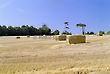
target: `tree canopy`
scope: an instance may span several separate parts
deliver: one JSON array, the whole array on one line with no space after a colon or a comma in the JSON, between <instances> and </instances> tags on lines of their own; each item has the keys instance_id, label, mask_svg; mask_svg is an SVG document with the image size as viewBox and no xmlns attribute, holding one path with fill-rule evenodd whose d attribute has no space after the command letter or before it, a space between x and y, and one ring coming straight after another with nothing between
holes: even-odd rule
<instances>
[{"instance_id":1,"label":"tree canopy","mask_svg":"<svg viewBox=\"0 0 110 74\"><path fill-rule=\"evenodd\" d=\"M110 35L110 31L109 31L106 33Z\"/></svg>"},{"instance_id":2,"label":"tree canopy","mask_svg":"<svg viewBox=\"0 0 110 74\"><path fill-rule=\"evenodd\" d=\"M55 35L59 35L60 31L59 33L59 30L55 30L52 34Z\"/></svg>"},{"instance_id":3,"label":"tree canopy","mask_svg":"<svg viewBox=\"0 0 110 74\"><path fill-rule=\"evenodd\" d=\"M63 32L62 35L64 34L65 35L72 35L72 33L67 32Z\"/></svg>"},{"instance_id":4,"label":"tree canopy","mask_svg":"<svg viewBox=\"0 0 110 74\"><path fill-rule=\"evenodd\" d=\"M48 26L44 24L44 25L41 26L43 27L37 28L33 26L25 25L20 26L22 27L18 27L8 26L8 27L4 25L2 27L0 24L0 36L18 36L31 35L50 35L55 34L53 35L59 34L59 31L57 30L58 33L51 33L51 29L48 27L46 27Z\"/></svg>"},{"instance_id":5,"label":"tree canopy","mask_svg":"<svg viewBox=\"0 0 110 74\"><path fill-rule=\"evenodd\" d=\"M105 34L105 32L103 31L99 31L99 33Z\"/></svg>"},{"instance_id":6,"label":"tree canopy","mask_svg":"<svg viewBox=\"0 0 110 74\"><path fill-rule=\"evenodd\" d=\"M77 27L82 27L82 33L84 36L85 32L85 29L86 25L84 24L76 24Z\"/></svg>"}]
</instances>

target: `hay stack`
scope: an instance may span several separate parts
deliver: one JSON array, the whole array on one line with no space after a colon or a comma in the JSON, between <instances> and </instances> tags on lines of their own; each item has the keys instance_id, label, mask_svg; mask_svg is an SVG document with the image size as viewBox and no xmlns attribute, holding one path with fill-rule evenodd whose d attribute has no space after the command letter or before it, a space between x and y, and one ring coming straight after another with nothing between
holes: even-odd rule
<instances>
[{"instance_id":1,"label":"hay stack","mask_svg":"<svg viewBox=\"0 0 110 74\"><path fill-rule=\"evenodd\" d=\"M103 34L102 33L98 33L97 36L103 36Z\"/></svg>"},{"instance_id":2,"label":"hay stack","mask_svg":"<svg viewBox=\"0 0 110 74\"><path fill-rule=\"evenodd\" d=\"M67 37L66 35L58 35L54 38L58 41L65 41Z\"/></svg>"},{"instance_id":3,"label":"hay stack","mask_svg":"<svg viewBox=\"0 0 110 74\"><path fill-rule=\"evenodd\" d=\"M20 39L20 37L16 37L16 39Z\"/></svg>"},{"instance_id":4,"label":"hay stack","mask_svg":"<svg viewBox=\"0 0 110 74\"><path fill-rule=\"evenodd\" d=\"M86 41L86 36L82 35L71 35L71 37L70 35L68 39L69 43L70 44L74 44L81 43L85 43Z\"/></svg>"},{"instance_id":5,"label":"hay stack","mask_svg":"<svg viewBox=\"0 0 110 74\"><path fill-rule=\"evenodd\" d=\"M31 35L27 35L27 38L31 37L29 36Z\"/></svg>"}]
</instances>

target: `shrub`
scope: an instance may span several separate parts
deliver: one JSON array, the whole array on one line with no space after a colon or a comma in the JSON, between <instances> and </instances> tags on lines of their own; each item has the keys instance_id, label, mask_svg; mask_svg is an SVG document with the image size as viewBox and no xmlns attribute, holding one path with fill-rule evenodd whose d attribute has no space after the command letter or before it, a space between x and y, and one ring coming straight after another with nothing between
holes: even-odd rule
<instances>
[{"instance_id":1,"label":"shrub","mask_svg":"<svg viewBox=\"0 0 110 74\"><path fill-rule=\"evenodd\" d=\"M54 38L58 41L65 41L67 37L66 35L58 35Z\"/></svg>"},{"instance_id":2,"label":"shrub","mask_svg":"<svg viewBox=\"0 0 110 74\"><path fill-rule=\"evenodd\" d=\"M66 35L72 35L72 33L66 32Z\"/></svg>"},{"instance_id":3,"label":"shrub","mask_svg":"<svg viewBox=\"0 0 110 74\"><path fill-rule=\"evenodd\" d=\"M68 32L63 32L62 35L72 35L72 33Z\"/></svg>"}]
</instances>

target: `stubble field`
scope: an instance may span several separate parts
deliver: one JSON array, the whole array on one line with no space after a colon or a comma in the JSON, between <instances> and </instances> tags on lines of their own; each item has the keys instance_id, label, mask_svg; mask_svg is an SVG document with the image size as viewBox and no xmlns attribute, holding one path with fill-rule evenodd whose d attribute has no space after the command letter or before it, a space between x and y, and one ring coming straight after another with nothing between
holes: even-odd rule
<instances>
[{"instance_id":1,"label":"stubble field","mask_svg":"<svg viewBox=\"0 0 110 74\"><path fill-rule=\"evenodd\" d=\"M61 41L61 42L53 40L48 39L40 40L34 37L27 38L27 37L22 36L21 39L16 39L16 36L8 36L0 37L0 74L75 74L73 73L80 74L110 74L110 36L108 35L106 35L101 37L97 36L86 36L87 38L87 43L78 44L74 44L70 45L67 41Z\"/></svg>"}]
</instances>

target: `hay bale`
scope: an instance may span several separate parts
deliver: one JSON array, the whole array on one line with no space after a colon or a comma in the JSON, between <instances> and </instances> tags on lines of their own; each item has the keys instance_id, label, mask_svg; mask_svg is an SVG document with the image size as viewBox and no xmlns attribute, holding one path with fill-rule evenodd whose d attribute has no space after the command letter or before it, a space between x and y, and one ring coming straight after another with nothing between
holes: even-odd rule
<instances>
[{"instance_id":1,"label":"hay bale","mask_svg":"<svg viewBox=\"0 0 110 74\"><path fill-rule=\"evenodd\" d=\"M20 39L20 37L16 37L16 39Z\"/></svg>"},{"instance_id":2,"label":"hay bale","mask_svg":"<svg viewBox=\"0 0 110 74\"><path fill-rule=\"evenodd\" d=\"M27 38L31 37L29 36L31 35L27 35Z\"/></svg>"},{"instance_id":3,"label":"hay bale","mask_svg":"<svg viewBox=\"0 0 110 74\"><path fill-rule=\"evenodd\" d=\"M81 43L85 43L86 41L86 36L82 35L71 35L71 37L70 35L68 39L69 43L70 44L74 44Z\"/></svg>"},{"instance_id":4,"label":"hay bale","mask_svg":"<svg viewBox=\"0 0 110 74\"><path fill-rule=\"evenodd\" d=\"M58 41L65 41L67 37L66 35L58 35L54 38Z\"/></svg>"},{"instance_id":5,"label":"hay bale","mask_svg":"<svg viewBox=\"0 0 110 74\"><path fill-rule=\"evenodd\" d=\"M97 36L103 36L103 34L102 33L98 33Z\"/></svg>"}]
</instances>

